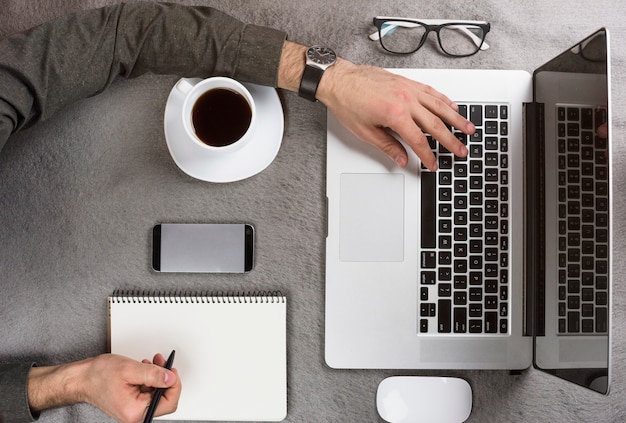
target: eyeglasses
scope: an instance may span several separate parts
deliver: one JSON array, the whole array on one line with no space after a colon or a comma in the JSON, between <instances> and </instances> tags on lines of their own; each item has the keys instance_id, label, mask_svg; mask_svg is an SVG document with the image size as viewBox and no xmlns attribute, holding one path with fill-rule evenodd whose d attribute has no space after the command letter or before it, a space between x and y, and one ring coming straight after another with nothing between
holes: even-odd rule
<instances>
[{"instance_id":1,"label":"eyeglasses","mask_svg":"<svg viewBox=\"0 0 626 423\"><path fill-rule=\"evenodd\" d=\"M373 22L378 31L368 36L373 41L379 40L382 46L386 51L397 54L411 54L420 49L425 42L429 33L433 32L437 33L437 37L440 48L445 54L455 57L465 57L473 55L479 51L488 49L489 45L484 41L486 35L490 30L490 24L483 21L461 21L441 20L411 19L387 17L374 17Z\"/></svg>"}]
</instances>

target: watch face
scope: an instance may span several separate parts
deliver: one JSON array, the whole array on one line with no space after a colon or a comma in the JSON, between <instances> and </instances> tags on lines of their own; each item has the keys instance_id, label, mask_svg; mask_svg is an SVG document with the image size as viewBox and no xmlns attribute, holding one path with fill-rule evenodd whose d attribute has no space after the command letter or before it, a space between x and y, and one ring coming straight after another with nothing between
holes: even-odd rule
<instances>
[{"instance_id":1,"label":"watch face","mask_svg":"<svg viewBox=\"0 0 626 423\"><path fill-rule=\"evenodd\" d=\"M336 56L335 52L331 49L327 47L319 46L313 46L307 50L307 57L311 60L321 65L328 65L334 63L336 60Z\"/></svg>"}]
</instances>

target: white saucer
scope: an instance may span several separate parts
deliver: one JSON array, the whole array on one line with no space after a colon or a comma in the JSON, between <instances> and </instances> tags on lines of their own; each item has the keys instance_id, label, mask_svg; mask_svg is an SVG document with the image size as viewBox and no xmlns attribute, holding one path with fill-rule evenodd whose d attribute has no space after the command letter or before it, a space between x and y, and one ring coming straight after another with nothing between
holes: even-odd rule
<instances>
[{"instance_id":1,"label":"white saucer","mask_svg":"<svg viewBox=\"0 0 626 423\"><path fill-rule=\"evenodd\" d=\"M173 160L181 170L190 176L204 181L221 183L238 181L260 173L273 161L279 151L282 140L284 128L284 117L281 102L275 89L254 84L245 83L246 88L250 91L255 101L257 113L257 122L254 138L246 145L232 153L215 156L191 140L185 132L180 115L185 95L174 87L171 91L166 104L164 118L164 128L167 145Z\"/></svg>"}]
</instances>

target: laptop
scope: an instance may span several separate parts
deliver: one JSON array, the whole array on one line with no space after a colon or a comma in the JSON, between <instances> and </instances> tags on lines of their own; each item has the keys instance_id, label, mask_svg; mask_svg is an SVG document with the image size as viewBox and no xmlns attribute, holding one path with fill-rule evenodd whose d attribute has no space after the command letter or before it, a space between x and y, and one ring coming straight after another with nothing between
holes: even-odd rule
<instances>
[{"instance_id":1,"label":"laptop","mask_svg":"<svg viewBox=\"0 0 626 423\"><path fill-rule=\"evenodd\" d=\"M604 394L609 391L611 313L612 195L611 159L610 116L610 66L608 30L602 28L530 74L524 71L397 69L391 71L433 86L459 104L459 112L476 124L476 135L466 136L450 128L468 148L468 158L457 158L429 137L440 170L432 172L423 167L413 153L405 169L397 167L379 151L354 137L329 111L327 145L328 230L326 248L325 360L330 367L345 369L524 369L533 366Z\"/></svg>"}]
</instances>

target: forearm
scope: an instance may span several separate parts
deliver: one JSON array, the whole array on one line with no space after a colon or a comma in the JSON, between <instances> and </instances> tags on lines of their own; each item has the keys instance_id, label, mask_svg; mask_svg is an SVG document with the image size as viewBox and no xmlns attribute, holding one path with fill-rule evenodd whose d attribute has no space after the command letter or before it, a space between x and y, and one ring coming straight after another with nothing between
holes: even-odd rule
<instances>
[{"instance_id":1,"label":"forearm","mask_svg":"<svg viewBox=\"0 0 626 423\"><path fill-rule=\"evenodd\" d=\"M28 400L31 410L35 413L48 409L84 402L83 385L85 381L85 370L88 365L86 361L60 365L43 367L34 367L29 374L28 381Z\"/></svg>"},{"instance_id":2,"label":"forearm","mask_svg":"<svg viewBox=\"0 0 626 423\"><path fill-rule=\"evenodd\" d=\"M102 91L118 77L135 77L147 72L193 77L205 77L215 75L229 76L239 80L273 86L277 84L278 63L285 34L281 31L245 24L215 9L204 7L191 7L151 2L145 3L117 4L64 17L0 41L0 148L11 133L44 119L76 100L94 95Z\"/></svg>"}]
</instances>

